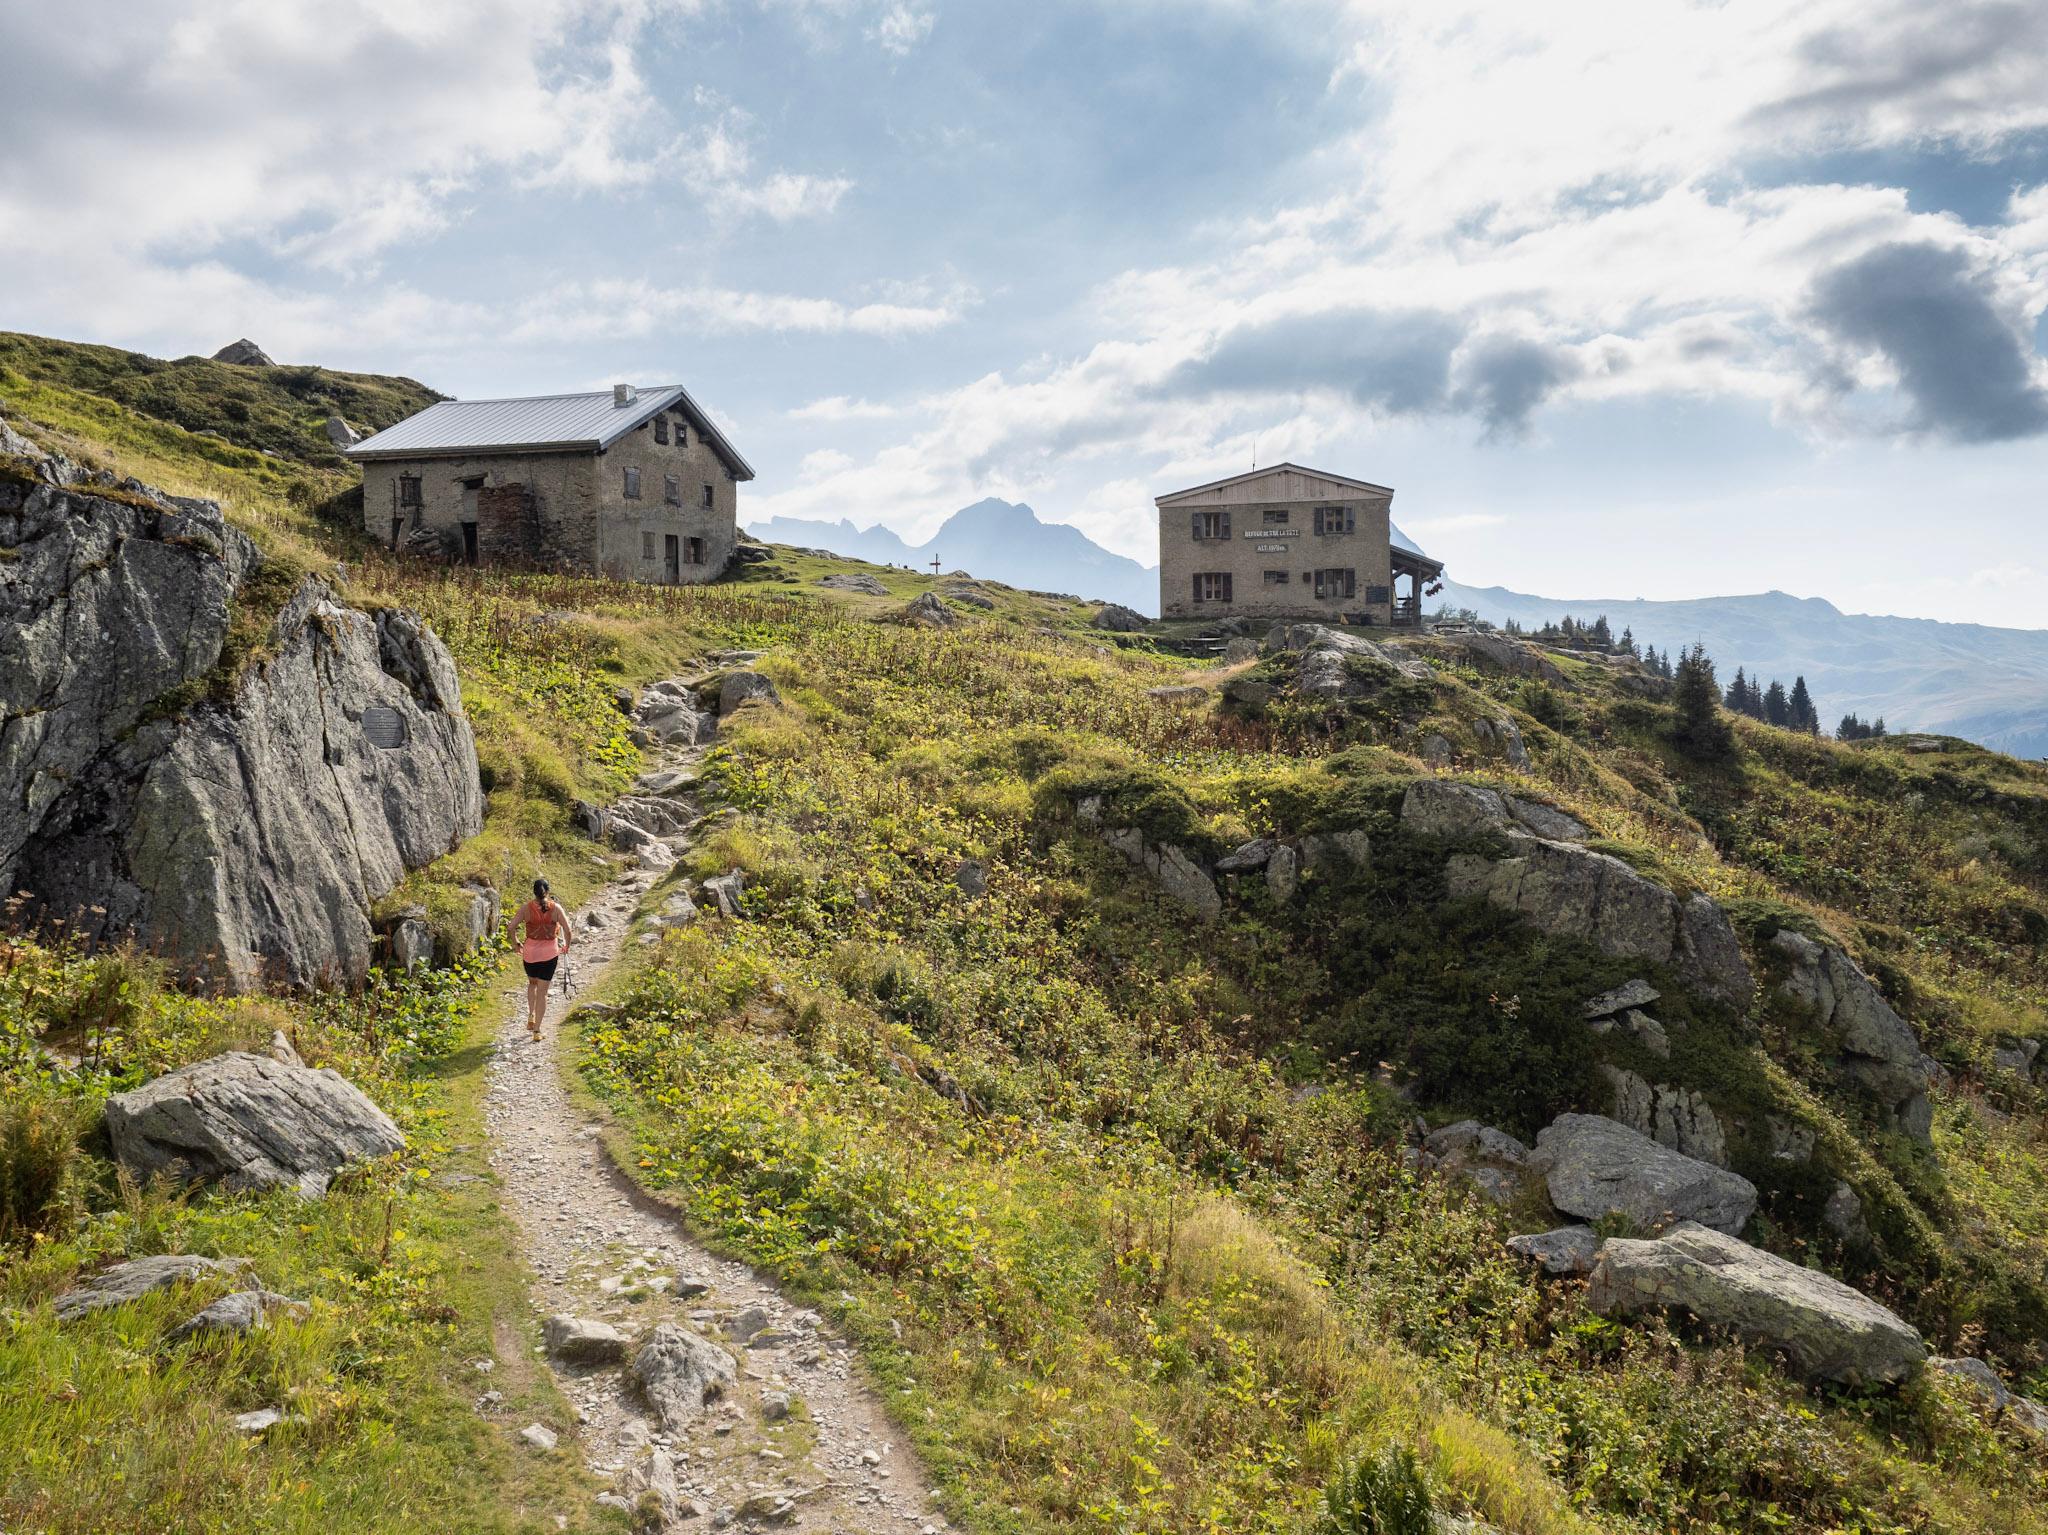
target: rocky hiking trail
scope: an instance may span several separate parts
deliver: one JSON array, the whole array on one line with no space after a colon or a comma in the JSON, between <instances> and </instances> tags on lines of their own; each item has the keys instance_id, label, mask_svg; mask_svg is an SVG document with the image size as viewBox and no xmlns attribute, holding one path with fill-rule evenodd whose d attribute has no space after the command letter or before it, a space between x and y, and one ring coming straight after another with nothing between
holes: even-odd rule
<instances>
[{"instance_id":1,"label":"rocky hiking trail","mask_svg":"<svg viewBox=\"0 0 2048 1535\"><path fill-rule=\"evenodd\" d=\"M519 1432L537 1454L567 1448L613 1485L598 1500L632 1515L636 1530L759 1529L934 1535L951 1528L935 1508L927 1479L844 1340L747 1265L719 1257L690 1237L676 1216L639 1191L607 1156L602 1125L574 1101L560 1074L569 1064L558 1046L559 1019L597 986L632 934L635 914L689 840L702 730L678 732L624 802L644 812L615 842L635 849L636 867L598 892L574 917L575 935L540 1044L526 1037L523 976L514 973L504 988L485 1107L492 1162L534 1278L533 1309L545 1328L541 1356L577 1415L573 1426L528 1425ZM689 897L664 890L663 920L693 919ZM484 1389L480 1410L498 1410L497 1394ZM646 825L673 827L641 842ZM499 1353L521 1346L504 1336Z\"/></svg>"}]
</instances>

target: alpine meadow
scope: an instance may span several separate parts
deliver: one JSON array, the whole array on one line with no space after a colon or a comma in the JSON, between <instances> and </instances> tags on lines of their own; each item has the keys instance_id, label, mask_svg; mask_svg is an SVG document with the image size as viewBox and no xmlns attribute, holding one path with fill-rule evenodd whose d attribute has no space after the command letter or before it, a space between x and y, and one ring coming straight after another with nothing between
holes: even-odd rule
<instances>
[{"instance_id":1,"label":"alpine meadow","mask_svg":"<svg viewBox=\"0 0 2048 1535\"><path fill-rule=\"evenodd\" d=\"M24 0L0 10L15 109L0 170L0 1535L2048 1535L2048 348L2048 8L1991 0L1642 0L1630 7L1475 0L443 0L424 6L165 0L143 27Z\"/></svg>"}]
</instances>

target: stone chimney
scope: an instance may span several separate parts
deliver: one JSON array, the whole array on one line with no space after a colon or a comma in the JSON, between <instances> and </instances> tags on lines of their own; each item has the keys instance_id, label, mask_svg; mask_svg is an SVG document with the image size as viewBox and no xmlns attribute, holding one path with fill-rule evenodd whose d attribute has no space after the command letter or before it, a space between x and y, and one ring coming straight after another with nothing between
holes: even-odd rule
<instances>
[{"instance_id":1,"label":"stone chimney","mask_svg":"<svg viewBox=\"0 0 2048 1535\"><path fill-rule=\"evenodd\" d=\"M623 407L633 404L637 397L637 390L634 385L623 383L615 383L613 389L614 407Z\"/></svg>"}]
</instances>

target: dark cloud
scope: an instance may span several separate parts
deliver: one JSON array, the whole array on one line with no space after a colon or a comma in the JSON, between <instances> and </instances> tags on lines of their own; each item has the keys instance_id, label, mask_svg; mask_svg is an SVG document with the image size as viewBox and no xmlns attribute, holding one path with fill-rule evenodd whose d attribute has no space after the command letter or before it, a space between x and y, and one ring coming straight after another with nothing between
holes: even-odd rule
<instances>
[{"instance_id":1,"label":"dark cloud","mask_svg":"<svg viewBox=\"0 0 2048 1535\"><path fill-rule=\"evenodd\" d=\"M1245 327L1227 333L1207 357L1182 366L1165 383L1161 392L1178 395L1336 390L1368 408L1398 415L1442 410L1447 403L1451 355L1460 340L1460 326L1448 317L1430 312L1344 311L1330 314L1294 317L1263 326Z\"/></svg>"},{"instance_id":2,"label":"dark cloud","mask_svg":"<svg viewBox=\"0 0 2048 1535\"><path fill-rule=\"evenodd\" d=\"M1480 341L1461 359L1459 384L1451 402L1459 409L1478 415L1490 439L1516 438L1526 430L1530 414L1554 391L1578 375L1581 367L1571 354L1540 342L1504 337Z\"/></svg>"},{"instance_id":3,"label":"dark cloud","mask_svg":"<svg viewBox=\"0 0 2048 1535\"><path fill-rule=\"evenodd\" d=\"M1799 47L1807 88L1759 108L1752 117L1782 127L1789 119L1844 129L1873 114L1912 121L1930 130L1981 116L1994 83L2008 76L2016 63L2035 57L2048 45L2048 9L2035 0L1996 0L1928 6L1920 0L1895 0L1889 11L1862 16L1854 27L1830 28L1811 35Z\"/></svg>"},{"instance_id":4,"label":"dark cloud","mask_svg":"<svg viewBox=\"0 0 2048 1535\"><path fill-rule=\"evenodd\" d=\"M1986 280L1972 269L1963 251L1925 243L1887 243L1823 275L1814 286L1811 310L1821 327L1849 345L1881 351L1899 372L1901 388L1914 405L1916 429L1971 443L2032 436L2048 429L2048 396L2032 377L2032 347L1993 303Z\"/></svg>"}]
</instances>

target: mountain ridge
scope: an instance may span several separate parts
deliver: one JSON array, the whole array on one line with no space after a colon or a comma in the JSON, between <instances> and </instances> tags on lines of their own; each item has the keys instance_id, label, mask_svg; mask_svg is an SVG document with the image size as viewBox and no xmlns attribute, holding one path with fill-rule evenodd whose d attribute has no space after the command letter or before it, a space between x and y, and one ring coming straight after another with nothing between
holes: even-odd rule
<instances>
[{"instance_id":1,"label":"mountain ridge","mask_svg":"<svg viewBox=\"0 0 2048 1535\"><path fill-rule=\"evenodd\" d=\"M1158 569L1109 551L1069 524L1043 521L1029 505L987 497L955 512L922 544L913 545L882 523L861 529L850 521L773 517L748 523L749 532L765 541L811 547L883 564L923 567L936 557L944 566L1031 590L1067 592L1088 598L1119 602L1150 614L1158 609Z\"/></svg>"}]
</instances>

